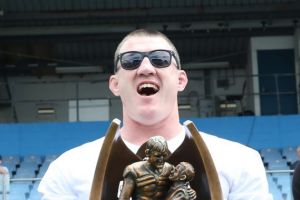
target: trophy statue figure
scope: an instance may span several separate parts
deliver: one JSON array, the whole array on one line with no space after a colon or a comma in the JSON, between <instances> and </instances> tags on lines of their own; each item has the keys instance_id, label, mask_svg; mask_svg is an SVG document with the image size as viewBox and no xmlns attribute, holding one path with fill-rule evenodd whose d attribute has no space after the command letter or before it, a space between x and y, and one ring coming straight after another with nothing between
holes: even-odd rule
<instances>
[{"instance_id":1,"label":"trophy statue figure","mask_svg":"<svg viewBox=\"0 0 300 200\"><path fill-rule=\"evenodd\" d=\"M193 167L189 163L183 162L179 164L175 167L166 161L166 159L170 153L165 139L160 136L154 136L149 139L146 144L145 157L142 161L134 162L126 167L123 173L123 184L120 195L119 200L127 200L132 199L137 200L152 199L150 200L170 199L168 200L182 199L191 200L196 198L196 193L189 187L186 186L190 185L186 181L192 180L194 173ZM169 189L173 181L172 191Z\"/></svg>"},{"instance_id":2,"label":"trophy statue figure","mask_svg":"<svg viewBox=\"0 0 300 200\"><path fill-rule=\"evenodd\" d=\"M173 167L172 165L166 162L166 158L169 154L167 143L163 137L159 136L155 136L150 138L147 142L145 153L146 157L141 161L133 163L127 166L124 171L123 176L123 185L119 199L122 200L129 200L130 198L138 200L143 199L164 199L170 186L169 176Z\"/></svg>"},{"instance_id":3,"label":"trophy statue figure","mask_svg":"<svg viewBox=\"0 0 300 200\"><path fill-rule=\"evenodd\" d=\"M168 189L168 194L165 200L192 200L196 199L196 191L191 188L190 185L190 181L192 181L195 175L195 172L193 167L190 163L186 162L181 162L175 167L174 167L168 179L172 181L172 184L169 190Z\"/></svg>"}]
</instances>

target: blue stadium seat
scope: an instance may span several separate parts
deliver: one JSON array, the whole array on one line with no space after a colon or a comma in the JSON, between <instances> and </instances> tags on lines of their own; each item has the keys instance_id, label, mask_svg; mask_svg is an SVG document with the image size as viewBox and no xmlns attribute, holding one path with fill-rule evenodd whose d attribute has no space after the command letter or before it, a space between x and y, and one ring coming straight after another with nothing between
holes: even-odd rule
<instances>
[{"instance_id":1,"label":"blue stadium seat","mask_svg":"<svg viewBox=\"0 0 300 200\"><path fill-rule=\"evenodd\" d=\"M291 198L291 192L292 194L291 185L291 181L292 179L290 174L288 173L276 173L278 174L274 174L274 179L277 179L277 184L283 195L284 199L286 199L290 200Z\"/></svg>"},{"instance_id":2,"label":"blue stadium seat","mask_svg":"<svg viewBox=\"0 0 300 200\"><path fill-rule=\"evenodd\" d=\"M38 178L42 178L46 172L50 164L50 162L44 162L40 168L37 175Z\"/></svg>"},{"instance_id":3,"label":"blue stadium seat","mask_svg":"<svg viewBox=\"0 0 300 200\"><path fill-rule=\"evenodd\" d=\"M282 155L285 156L291 154L296 154L296 147L289 146L287 147L283 147L282 150Z\"/></svg>"},{"instance_id":4,"label":"blue stadium seat","mask_svg":"<svg viewBox=\"0 0 300 200\"><path fill-rule=\"evenodd\" d=\"M270 160L268 163L267 168L270 170L289 170L289 167L287 163L284 159L278 159L276 160Z\"/></svg>"},{"instance_id":5,"label":"blue stadium seat","mask_svg":"<svg viewBox=\"0 0 300 200\"><path fill-rule=\"evenodd\" d=\"M286 147L282 149L282 153L283 157L288 161L286 162L293 163L300 158L297 156L296 149L298 147Z\"/></svg>"},{"instance_id":6,"label":"blue stadium seat","mask_svg":"<svg viewBox=\"0 0 300 200\"><path fill-rule=\"evenodd\" d=\"M24 162L24 161L20 163L20 167L17 169L16 174L12 177L15 178L34 178L36 177L36 173L38 169L38 167L37 163L33 162Z\"/></svg>"},{"instance_id":7,"label":"blue stadium seat","mask_svg":"<svg viewBox=\"0 0 300 200\"><path fill-rule=\"evenodd\" d=\"M269 189L270 191L273 195L273 200L282 200L283 196L281 192L274 181L273 182L273 178L272 175L268 174L267 173L267 177L269 185Z\"/></svg>"},{"instance_id":8,"label":"blue stadium seat","mask_svg":"<svg viewBox=\"0 0 300 200\"><path fill-rule=\"evenodd\" d=\"M33 186L30 192L29 197L30 200L39 200L41 199L41 195L37 190L39 183L39 181L36 181L33 185Z\"/></svg>"},{"instance_id":9,"label":"blue stadium seat","mask_svg":"<svg viewBox=\"0 0 300 200\"><path fill-rule=\"evenodd\" d=\"M44 162L41 165L37 174L38 179L39 178L42 178L47 170L51 162L55 160L58 156L56 155L46 155L45 158Z\"/></svg>"},{"instance_id":10,"label":"blue stadium seat","mask_svg":"<svg viewBox=\"0 0 300 200\"><path fill-rule=\"evenodd\" d=\"M7 196L8 200L29 200L24 196L26 195L20 194L8 194Z\"/></svg>"},{"instance_id":11,"label":"blue stadium seat","mask_svg":"<svg viewBox=\"0 0 300 200\"><path fill-rule=\"evenodd\" d=\"M55 160L58 156L59 155L53 154L49 155L46 155L45 158L45 162L51 162Z\"/></svg>"},{"instance_id":12,"label":"blue stadium seat","mask_svg":"<svg viewBox=\"0 0 300 200\"><path fill-rule=\"evenodd\" d=\"M38 165L42 163L42 159L41 156L37 155L27 155L23 157L23 162L26 163L36 163Z\"/></svg>"},{"instance_id":13,"label":"blue stadium seat","mask_svg":"<svg viewBox=\"0 0 300 200\"><path fill-rule=\"evenodd\" d=\"M280 152L280 149L278 148L265 148L260 150L260 154L263 158L270 157L274 157L279 158L277 157L281 158L282 156Z\"/></svg>"},{"instance_id":14,"label":"blue stadium seat","mask_svg":"<svg viewBox=\"0 0 300 200\"><path fill-rule=\"evenodd\" d=\"M17 169L15 164L11 162L3 162L2 165L8 168L11 178L12 177L14 173L15 173Z\"/></svg>"},{"instance_id":15,"label":"blue stadium seat","mask_svg":"<svg viewBox=\"0 0 300 200\"><path fill-rule=\"evenodd\" d=\"M6 155L2 156L2 159L3 163L11 163L15 165L18 165L20 162L20 156L14 155Z\"/></svg>"},{"instance_id":16,"label":"blue stadium seat","mask_svg":"<svg viewBox=\"0 0 300 200\"><path fill-rule=\"evenodd\" d=\"M37 170L38 166L38 164L33 162L21 162L18 170L23 169L33 170Z\"/></svg>"},{"instance_id":17,"label":"blue stadium seat","mask_svg":"<svg viewBox=\"0 0 300 200\"><path fill-rule=\"evenodd\" d=\"M271 162L271 166L274 162L275 163L275 165L278 160L282 160L283 159L280 151L278 148L265 148L267 149L262 149L260 152L260 154L262 158L264 163L268 165L266 166L269 166Z\"/></svg>"},{"instance_id":18,"label":"blue stadium seat","mask_svg":"<svg viewBox=\"0 0 300 200\"><path fill-rule=\"evenodd\" d=\"M31 184L28 182L12 182L10 186L10 192L8 196L9 198L7 199L12 200L18 200L16 199L22 200L27 198L29 194L29 189Z\"/></svg>"}]
</instances>

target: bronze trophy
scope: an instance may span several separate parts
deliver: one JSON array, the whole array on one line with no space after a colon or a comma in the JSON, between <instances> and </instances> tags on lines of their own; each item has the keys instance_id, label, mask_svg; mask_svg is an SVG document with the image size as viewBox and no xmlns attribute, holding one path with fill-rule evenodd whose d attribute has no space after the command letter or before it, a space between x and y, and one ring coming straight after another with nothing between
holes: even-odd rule
<instances>
[{"instance_id":1,"label":"bronze trophy","mask_svg":"<svg viewBox=\"0 0 300 200\"><path fill-rule=\"evenodd\" d=\"M142 145L137 154L132 153L126 146L119 135L117 134L120 124L120 120L114 119L110 125L101 149L96 167L90 195L90 200L103 200L118 199L119 185L123 178L124 169L134 163L142 161L145 155L146 145ZM170 163L170 165L174 165L183 161L189 163L195 170L195 174L192 181L190 183L191 189L190 191L192 196L197 196L196 199L201 200L222 200L222 192L216 169L210 154L204 142L195 125L190 121L186 121L184 124L190 132L186 134L183 144L171 154L165 155L165 162ZM168 197L168 200L175 199ZM161 198L153 198L153 200L159 199ZM172 188L171 183L168 184ZM192 193L194 189L195 194ZM192 156L186 156L188 155L194 155Z\"/></svg>"}]
</instances>

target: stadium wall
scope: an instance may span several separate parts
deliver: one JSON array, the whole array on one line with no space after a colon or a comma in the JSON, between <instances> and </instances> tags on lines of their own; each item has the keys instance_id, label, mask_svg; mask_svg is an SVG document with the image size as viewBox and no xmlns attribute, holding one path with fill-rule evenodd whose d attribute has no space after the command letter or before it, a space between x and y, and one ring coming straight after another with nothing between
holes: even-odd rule
<instances>
[{"instance_id":1,"label":"stadium wall","mask_svg":"<svg viewBox=\"0 0 300 200\"><path fill-rule=\"evenodd\" d=\"M45 123L11 124L0 124L0 155L29 155L33 154L38 155L59 154L71 148L98 138L103 137L110 122L105 121L99 122L83 122L61 123ZM191 119L197 126L199 130L221 137L242 143L258 150L269 147L275 147L280 148L288 146L297 146L300 142L300 115L290 115L288 116L263 116L257 117L253 116L245 117L231 117L209 118L195 118ZM184 121L187 119L180 119Z\"/></svg>"}]
</instances>

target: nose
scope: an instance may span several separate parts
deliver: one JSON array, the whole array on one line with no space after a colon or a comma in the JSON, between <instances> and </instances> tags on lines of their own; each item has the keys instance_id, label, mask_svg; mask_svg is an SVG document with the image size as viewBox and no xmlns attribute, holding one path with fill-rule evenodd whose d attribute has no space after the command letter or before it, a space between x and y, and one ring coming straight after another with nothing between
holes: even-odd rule
<instances>
[{"instance_id":1,"label":"nose","mask_svg":"<svg viewBox=\"0 0 300 200\"><path fill-rule=\"evenodd\" d=\"M148 57L146 57L142 60L141 64L137 70L137 73L140 74L146 75L155 74L156 70L154 66L151 63Z\"/></svg>"},{"instance_id":2,"label":"nose","mask_svg":"<svg viewBox=\"0 0 300 200\"><path fill-rule=\"evenodd\" d=\"M163 155L161 156L157 159L161 162L165 161L164 160L164 156Z\"/></svg>"}]
</instances>

